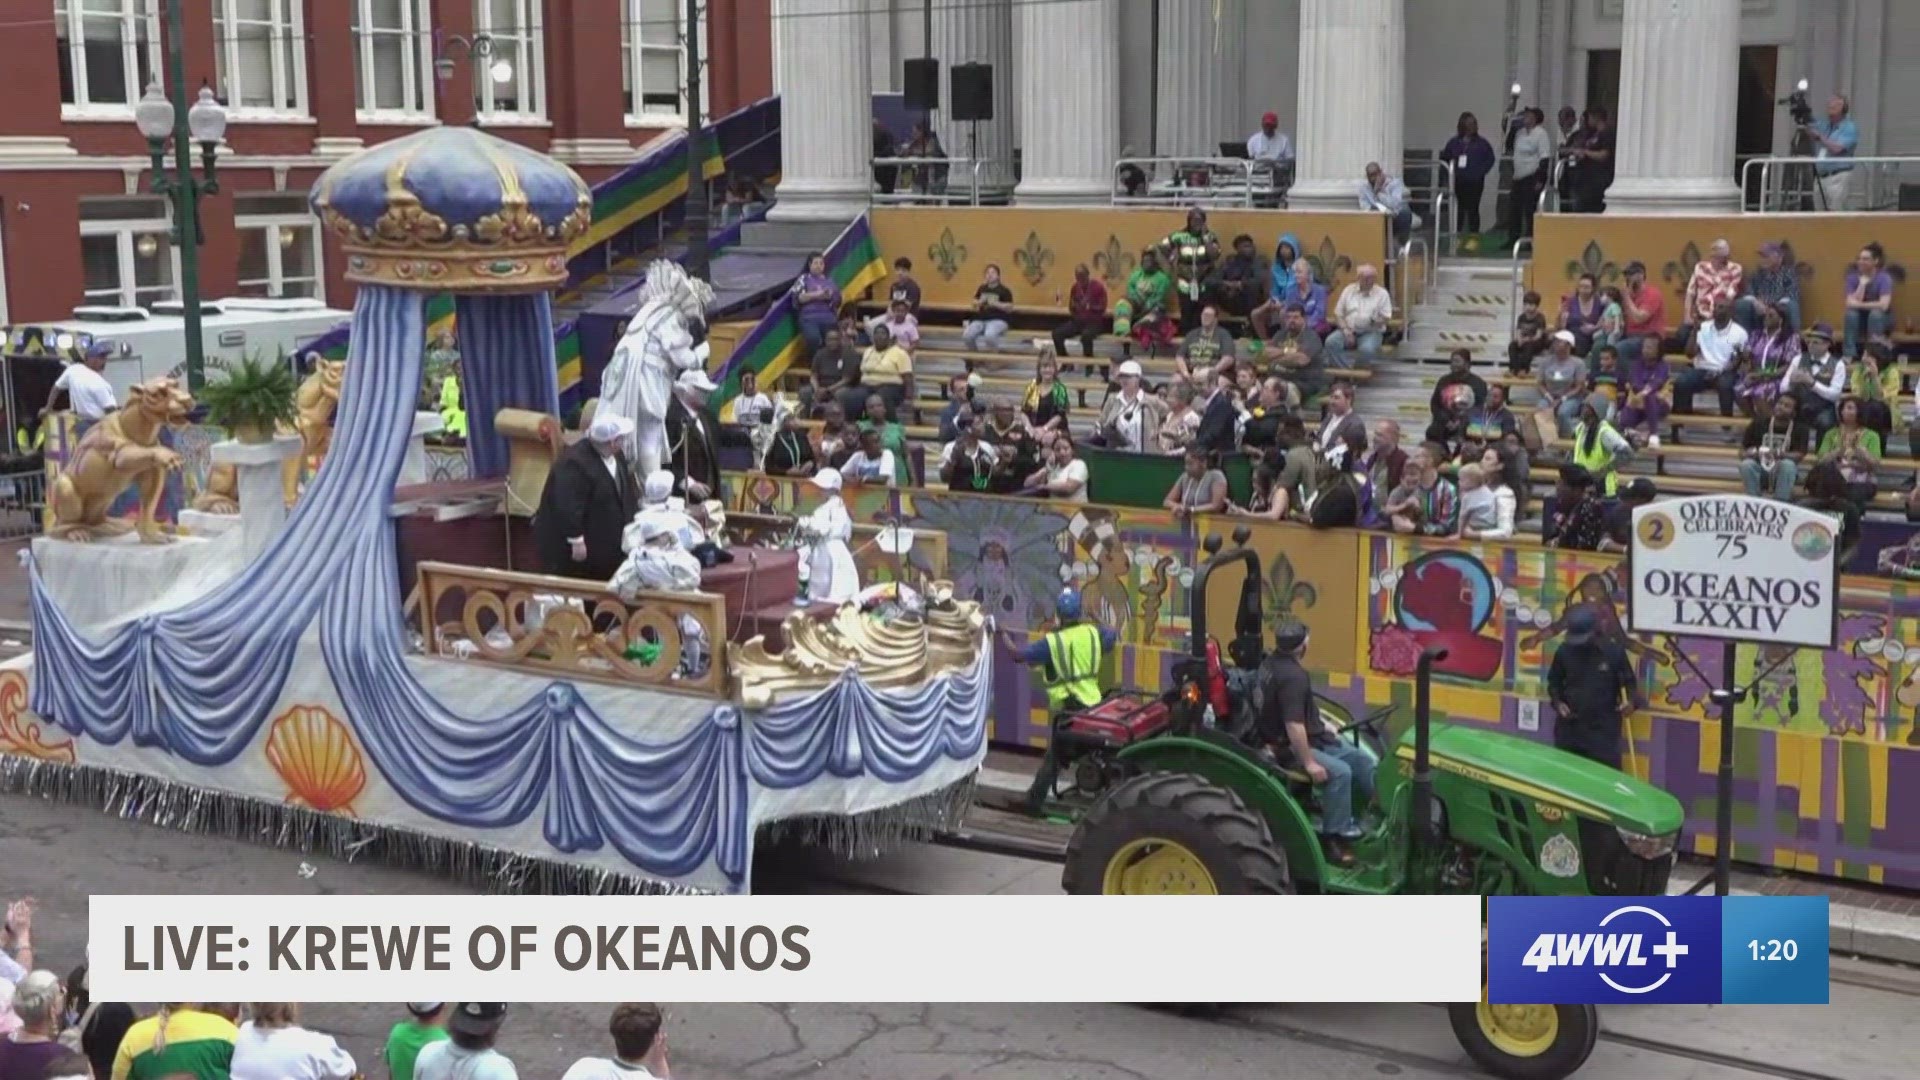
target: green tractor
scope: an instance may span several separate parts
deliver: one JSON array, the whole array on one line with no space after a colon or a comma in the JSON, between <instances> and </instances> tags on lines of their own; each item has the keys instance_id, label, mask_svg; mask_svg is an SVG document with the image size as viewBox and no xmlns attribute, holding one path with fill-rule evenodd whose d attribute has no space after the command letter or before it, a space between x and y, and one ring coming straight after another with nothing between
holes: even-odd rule
<instances>
[{"instance_id":1,"label":"green tractor","mask_svg":"<svg viewBox=\"0 0 1920 1080\"><path fill-rule=\"evenodd\" d=\"M1209 558L1193 580L1193 654L1178 670L1164 727L1112 750L1099 772L1110 781L1079 820L1067 851L1062 887L1071 894L1285 894L1664 895L1683 818L1682 806L1672 795L1613 769L1549 746L1475 727L1430 722L1429 668L1446 653L1430 648L1420 662L1413 725L1390 741L1380 730L1390 710L1344 725L1342 735L1372 749L1378 762L1374 805L1354 809L1366 828L1347 867L1328 862L1317 835L1319 792L1295 762L1275 759L1245 725L1216 715L1208 687L1256 667L1264 652L1260 563L1240 530L1226 553L1217 535L1205 545ZM1600 1030L1593 1006L1493 1006L1483 1002L1448 1006L1453 1031L1483 1070L1513 1080L1556 1080L1574 1073L1590 1055ZM1227 662L1207 634L1205 589L1212 574L1234 565L1245 571Z\"/></svg>"}]
</instances>

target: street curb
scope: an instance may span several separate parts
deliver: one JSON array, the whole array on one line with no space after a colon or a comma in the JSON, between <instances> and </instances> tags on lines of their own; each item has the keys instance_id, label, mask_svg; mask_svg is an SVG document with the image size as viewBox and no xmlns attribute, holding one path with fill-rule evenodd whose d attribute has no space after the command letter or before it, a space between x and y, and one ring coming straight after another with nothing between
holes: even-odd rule
<instances>
[{"instance_id":1,"label":"street curb","mask_svg":"<svg viewBox=\"0 0 1920 1080\"><path fill-rule=\"evenodd\" d=\"M1829 903L1829 951L1887 962L1920 966L1920 918L1871 910L1849 904ZM997 809L1021 801L1032 778L1004 770L983 767L976 782L976 803ZM1681 895L1703 878L1710 877L1711 869L1684 864L1677 867L1669 887L1669 895ZM1734 888L1734 895L1764 895L1753 890Z\"/></svg>"}]
</instances>

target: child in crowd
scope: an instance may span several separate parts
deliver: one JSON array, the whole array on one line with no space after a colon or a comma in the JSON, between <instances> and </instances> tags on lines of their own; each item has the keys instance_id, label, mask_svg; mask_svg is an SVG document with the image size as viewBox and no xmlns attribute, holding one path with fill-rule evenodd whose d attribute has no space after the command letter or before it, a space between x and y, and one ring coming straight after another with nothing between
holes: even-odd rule
<instances>
[{"instance_id":1,"label":"child in crowd","mask_svg":"<svg viewBox=\"0 0 1920 1080\"><path fill-rule=\"evenodd\" d=\"M1518 375L1529 374L1534 359L1548 346L1547 322L1541 307L1541 297L1537 292L1529 291L1523 297L1523 309L1516 321L1515 330L1509 348L1509 372Z\"/></svg>"},{"instance_id":2,"label":"child in crowd","mask_svg":"<svg viewBox=\"0 0 1920 1080\"><path fill-rule=\"evenodd\" d=\"M1591 379L1592 392L1604 396L1608 406L1603 419L1611 417L1620 397L1622 378L1617 351L1613 345L1607 344L1598 348L1595 369Z\"/></svg>"},{"instance_id":3,"label":"child in crowd","mask_svg":"<svg viewBox=\"0 0 1920 1080\"><path fill-rule=\"evenodd\" d=\"M1471 461L1460 466L1457 475L1460 502L1458 531L1456 535L1471 535L1495 529L1498 524L1498 514L1495 493L1486 486L1484 469L1480 463Z\"/></svg>"},{"instance_id":4,"label":"child in crowd","mask_svg":"<svg viewBox=\"0 0 1920 1080\"><path fill-rule=\"evenodd\" d=\"M1596 349L1602 346L1617 346L1625 330L1623 293L1617 286L1608 286L1601 291L1605 302L1598 328L1594 336L1593 344Z\"/></svg>"}]
</instances>

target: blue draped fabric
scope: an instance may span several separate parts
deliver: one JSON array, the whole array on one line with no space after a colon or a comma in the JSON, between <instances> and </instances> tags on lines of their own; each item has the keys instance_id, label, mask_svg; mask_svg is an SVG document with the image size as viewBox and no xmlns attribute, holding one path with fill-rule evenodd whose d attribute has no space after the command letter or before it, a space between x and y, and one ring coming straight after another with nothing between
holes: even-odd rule
<instances>
[{"instance_id":1,"label":"blue draped fabric","mask_svg":"<svg viewBox=\"0 0 1920 1080\"><path fill-rule=\"evenodd\" d=\"M550 299L545 293L526 295L463 295L456 298L456 317L469 423L468 447L473 478L503 477L509 468L506 441L496 432L494 420L499 408L517 408L558 415L559 402Z\"/></svg>"}]
</instances>

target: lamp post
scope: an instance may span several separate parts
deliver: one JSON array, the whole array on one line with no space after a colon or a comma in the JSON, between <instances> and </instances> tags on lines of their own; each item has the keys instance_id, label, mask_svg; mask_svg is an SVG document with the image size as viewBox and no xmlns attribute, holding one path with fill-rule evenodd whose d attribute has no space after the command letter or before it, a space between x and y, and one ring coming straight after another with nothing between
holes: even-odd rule
<instances>
[{"instance_id":1,"label":"lamp post","mask_svg":"<svg viewBox=\"0 0 1920 1080\"><path fill-rule=\"evenodd\" d=\"M705 281L710 275L708 190L704 173L704 142L701 136L702 119L700 30L701 14L699 0L686 0L685 7L687 120L686 125L688 174L684 216L684 225L689 238L689 249L682 264L689 275Z\"/></svg>"},{"instance_id":2,"label":"lamp post","mask_svg":"<svg viewBox=\"0 0 1920 1080\"><path fill-rule=\"evenodd\" d=\"M490 34L482 33L470 38L458 34L448 35L436 29L434 38L436 43L434 67L437 81L444 84L453 78L456 68L454 52L456 46L467 60L479 60L493 57L495 42ZM503 57L493 61L489 66L490 79L497 85L503 85L513 80L516 71L510 61ZM469 122L477 127L479 121L478 77L476 73L474 93L474 116Z\"/></svg>"},{"instance_id":3,"label":"lamp post","mask_svg":"<svg viewBox=\"0 0 1920 1080\"><path fill-rule=\"evenodd\" d=\"M135 110L135 125L148 143L152 161L151 191L170 200L173 220L172 238L181 258L180 287L184 325L185 366L189 392L197 392L205 380L198 270L199 247L203 239L199 218L199 203L202 197L217 193L216 151L226 129L228 115L209 87L203 85L193 106L186 108L184 62L180 54L180 4L171 4L169 63L171 94L164 93L158 81L151 83ZM197 143L201 147L203 177L194 176L191 149ZM176 163L170 172L165 158L170 145L176 152Z\"/></svg>"}]
</instances>

